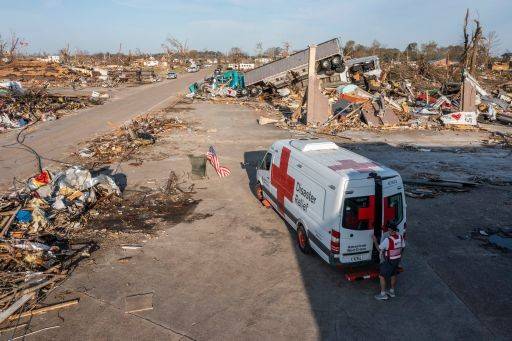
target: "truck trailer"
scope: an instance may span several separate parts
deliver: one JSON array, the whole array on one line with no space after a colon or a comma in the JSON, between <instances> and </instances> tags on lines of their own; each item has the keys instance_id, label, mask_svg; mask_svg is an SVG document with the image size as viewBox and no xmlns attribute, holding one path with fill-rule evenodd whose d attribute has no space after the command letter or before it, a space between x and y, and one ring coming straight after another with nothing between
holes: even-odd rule
<instances>
[{"instance_id":1,"label":"truck trailer","mask_svg":"<svg viewBox=\"0 0 512 341\"><path fill-rule=\"evenodd\" d=\"M288 56L261 66L249 71L245 72L245 83L252 95L257 95L263 90L268 87L281 88L306 79L308 74L309 48L304 49ZM342 49L338 37L317 45L316 54L317 71L319 76L329 76L335 73L342 73L345 69Z\"/></svg>"}]
</instances>

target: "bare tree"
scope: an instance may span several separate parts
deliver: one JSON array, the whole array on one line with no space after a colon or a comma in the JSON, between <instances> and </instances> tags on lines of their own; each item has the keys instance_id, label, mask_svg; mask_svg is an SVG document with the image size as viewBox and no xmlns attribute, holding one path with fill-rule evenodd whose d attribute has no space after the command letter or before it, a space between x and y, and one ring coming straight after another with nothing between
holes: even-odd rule
<instances>
[{"instance_id":1,"label":"bare tree","mask_svg":"<svg viewBox=\"0 0 512 341\"><path fill-rule=\"evenodd\" d=\"M469 9L467 9L464 21L463 33L464 35L464 51L461 58L463 67L468 68L470 73L474 74L475 69L476 69L478 53L481 47L482 33L482 28L478 20L474 19L475 27L471 35L468 33L469 19Z\"/></svg>"},{"instance_id":2,"label":"bare tree","mask_svg":"<svg viewBox=\"0 0 512 341\"><path fill-rule=\"evenodd\" d=\"M174 37L170 36L168 36L166 40L162 45L162 47L164 51L169 59L173 56L177 56L182 58L186 58L188 56L189 50L188 45L188 41L181 41Z\"/></svg>"},{"instance_id":3,"label":"bare tree","mask_svg":"<svg viewBox=\"0 0 512 341\"><path fill-rule=\"evenodd\" d=\"M372 44L370 48L373 55L378 54L379 50L382 48L382 44L378 41L377 40L373 40Z\"/></svg>"},{"instance_id":4,"label":"bare tree","mask_svg":"<svg viewBox=\"0 0 512 341\"><path fill-rule=\"evenodd\" d=\"M282 53L282 51L281 47L271 47L267 49L264 54L265 55L270 58L273 59L274 59Z\"/></svg>"},{"instance_id":5,"label":"bare tree","mask_svg":"<svg viewBox=\"0 0 512 341\"><path fill-rule=\"evenodd\" d=\"M483 52L483 64L487 66L488 66L491 60L493 51L501 44L500 40L496 32L494 31L490 31L484 39L483 37L482 50L483 48L482 54Z\"/></svg>"},{"instance_id":6,"label":"bare tree","mask_svg":"<svg viewBox=\"0 0 512 341\"><path fill-rule=\"evenodd\" d=\"M257 57L261 57L263 54L263 46L262 42L258 42L256 45L255 49L255 53Z\"/></svg>"},{"instance_id":7,"label":"bare tree","mask_svg":"<svg viewBox=\"0 0 512 341\"><path fill-rule=\"evenodd\" d=\"M291 43L286 41L282 43L283 47L283 56L285 57L289 56L290 53Z\"/></svg>"},{"instance_id":8,"label":"bare tree","mask_svg":"<svg viewBox=\"0 0 512 341\"><path fill-rule=\"evenodd\" d=\"M89 54L86 50L82 50L78 48L75 49L74 60L74 64L77 65L81 65L86 64L86 63L89 58Z\"/></svg>"},{"instance_id":9,"label":"bare tree","mask_svg":"<svg viewBox=\"0 0 512 341\"><path fill-rule=\"evenodd\" d=\"M2 37L0 33L0 58L3 58L5 56L7 49L7 45L8 45L7 41L5 41Z\"/></svg>"},{"instance_id":10,"label":"bare tree","mask_svg":"<svg viewBox=\"0 0 512 341\"><path fill-rule=\"evenodd\" d=\"M429 41L428 43L424 44L422 44L421 49L422 52L426 61L431 61L437 58L438 58L438 44L434 41Z\"/></svg>"},{"instance_id":11,"label":"bare tree","mask_svg":"<svg viewBox=\"0 0 512 341\"><path fill-rule=\"evenodd\" d=\"M64 47L65 48L60 49L59 54L60 59L61 63L62 63L66 64L70 62L71 57L69 43Z\"/></svg>"},{"instance_id":12,"label":"bare tree","mask_svg":"<svg viewBox=\"0 0 512 341\"><path fill-rule=\"evenodd\" d=\"M237 47L232 47L229 52L228 54L230 58L234 63L238 63L242 61L242 59L246 57L247 55L243 52L241 48Z\"/></svg>"},{"instance_id":13,"label":"bare tree","mask_svg":"<svg viewBox=\"0 0 512 341\"><path fill-rule=\"evenodd\" d=\"M0 48L3 52L2 54L6 56L8 59L8 63L14 61L21 47L28 45L24 40L17 35L15 31L11 31L10 36L10 40L5 42L0 40Z\"/></svg>"},{"instance_id":14,"label":"bare tree","mask_svg":"<svg viewBox=\"0 0 512 341\"><path fill-rule=\"evenodd\" d=\"M351 56L354 50L355 44L356 44L354 40L348 40L345 44L344 48L343 49L343 54L346 56Z\"/></svg>"}]
</instances>

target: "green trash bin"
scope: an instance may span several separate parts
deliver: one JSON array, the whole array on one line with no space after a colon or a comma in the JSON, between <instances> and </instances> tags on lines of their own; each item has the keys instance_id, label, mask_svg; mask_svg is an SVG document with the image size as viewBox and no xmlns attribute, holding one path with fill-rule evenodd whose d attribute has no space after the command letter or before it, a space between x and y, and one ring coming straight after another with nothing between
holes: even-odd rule
<instances>
[{"instance_id":1,"label":"green trash bin","mask_svg":"<svg viewBox=\"0 0 512 341\"><path fill-rule=\"evenodd\" d=\"M203 155L199 156L189 155L189 159L191 164L192 171L191 172L191 178L194 179L202 179L206 177L206 157Z\"/></svg>"}]
</instances>

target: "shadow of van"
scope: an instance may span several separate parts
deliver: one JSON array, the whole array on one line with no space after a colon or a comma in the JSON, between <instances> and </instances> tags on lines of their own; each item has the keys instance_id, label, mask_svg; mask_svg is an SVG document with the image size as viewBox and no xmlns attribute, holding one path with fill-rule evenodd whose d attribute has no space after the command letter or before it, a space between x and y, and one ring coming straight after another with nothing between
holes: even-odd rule
<instances>
[{"instance_id":1,"label":"shadow of van","mask_svg":"<svg viewBox=\"0 0 512 341\"><path fill-rule=\"evenodd\" d=\"M244 161L242 165L246 172L249 180L249 184L252 194L256 197L255 187L257 183L257 169L258 165L261 161L265 155L267 151L265 150L260 150L256 151L250 151L244 153Z\"/></svg>"}]
</instances>

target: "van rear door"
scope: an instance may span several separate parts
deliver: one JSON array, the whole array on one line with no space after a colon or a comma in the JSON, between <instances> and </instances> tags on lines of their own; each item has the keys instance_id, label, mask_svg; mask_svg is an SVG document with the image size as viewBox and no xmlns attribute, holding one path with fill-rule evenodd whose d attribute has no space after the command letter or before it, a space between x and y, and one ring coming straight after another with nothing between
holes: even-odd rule
<instances>
[{"instance_id":1,"label":"van rear door","mask_svg":"<svg viewBox=\"0 0 512 341\"><path fill-rule=\"evenodd\" d=\"M398 176L389 179L385 179L382 181L383 203L383 225L382 229L385 234L388 229L388 225L391 223L398 225L400 231L403 235L403 227L405 220L405 201L403 195L403 185L401 180Z\"/></svg>"},{"instance_id":2,"label":"van rear door","mask_svg":"<svg viewBox=\"0 0 512 341\"><path fill-rule=\"evenodd\" d=\"M340 262L346 264L367 261L371 260L372 255L373 243L372 237L375 220L375 186L373 181L366 180L349 180L345 193L345 197L342 208L341 213L340 242Z\"/></svg>"}]
</instances>

